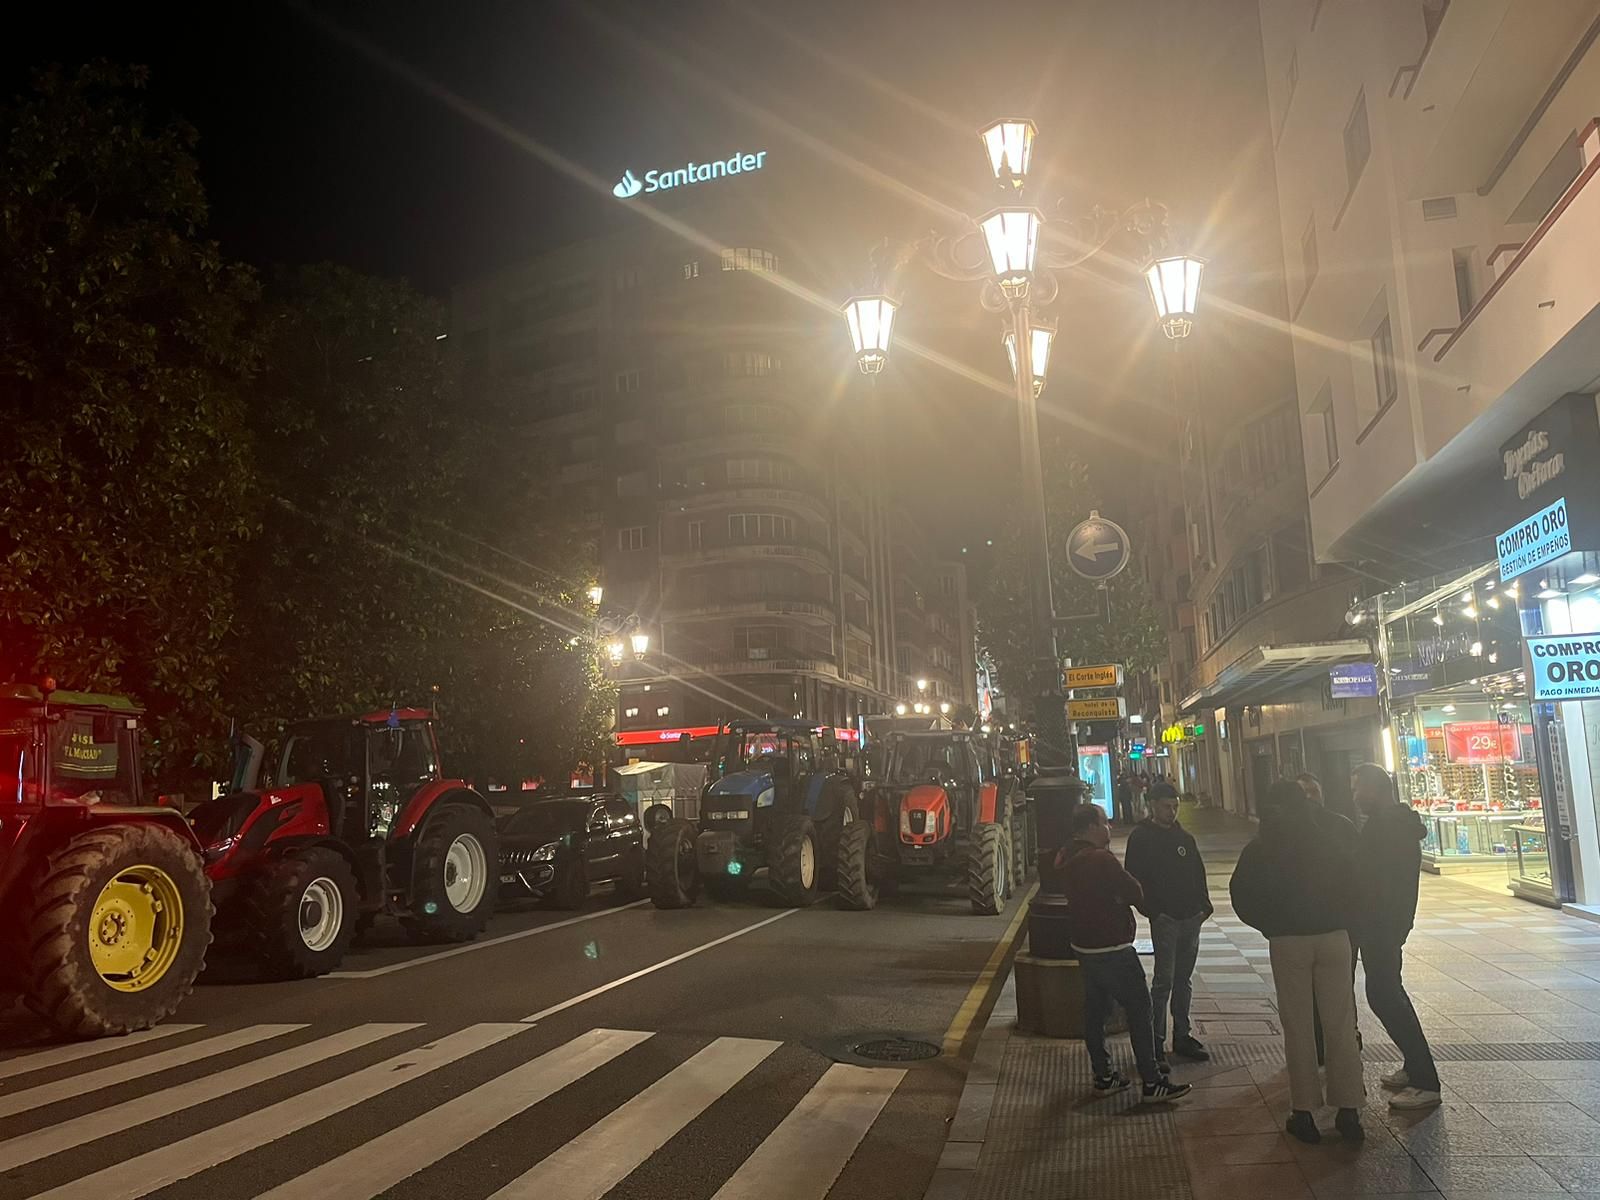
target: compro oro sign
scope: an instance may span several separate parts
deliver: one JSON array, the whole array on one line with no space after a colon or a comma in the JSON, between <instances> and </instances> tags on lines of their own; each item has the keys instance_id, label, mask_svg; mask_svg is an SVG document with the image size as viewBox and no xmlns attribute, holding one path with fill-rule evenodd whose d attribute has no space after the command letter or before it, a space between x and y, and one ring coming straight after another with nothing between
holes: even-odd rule
<instances>
[{"instance_id":1,"label":"compro oro sign","mask_svg":"<svg viewBox=\"0 0 1600 1200\"><path fill-rule=\"evenodd\" d=\"M727 158L706 162L689 161L681 166L652 169L645 171L642 179L629 169L625 170L622 177L613 187L613 194L620 199L629 199L642 193L647 194L676 189L727 177L750 173L763 169L768 151L748 152L737 151Z\"/></svg>"},{"instance_id":2,"label":"compro oro sign","mask_svg":"<svg viewBox=\"0 0 1600 1200\"><path fill-rule=\"evenodd\" d=\"M1500 579L1507 581L1569 552L1572 548L1571 534L1568 528L1568 512L1566 498L1561 498L1500 534L1496 541Z\"/></svg>"},{"instance_id":3,"label":"compro oro sign","mask_svg":"<svg viewBox=\"0 0 1600 1200\"><path fill-rule=\"evenodd\" d=\"M1529 664L1528 673L1532 688L1531 698L1535 701L1583 700L1600 698L1600 633L1525 637L1524 642Z\"/></svg>"}]
</instances>

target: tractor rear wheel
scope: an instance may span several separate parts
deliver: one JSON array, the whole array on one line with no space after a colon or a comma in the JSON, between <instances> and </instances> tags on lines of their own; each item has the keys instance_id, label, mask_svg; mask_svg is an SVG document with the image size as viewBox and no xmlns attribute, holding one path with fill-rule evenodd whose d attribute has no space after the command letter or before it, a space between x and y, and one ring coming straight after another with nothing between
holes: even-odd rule
<instances>
[{"instance_id":1,"label":"tractor rear wheel","mask_svg":"<svg viewBox=\"0 0 1600 1200\"><path fill-rule=\"evenodd\" d=\"M470 942L486 927L497 894L493 874L497 864L498 839L494 823L486 813L468 804L452 803L430 815L416 844L410 903L411 914L402 923L415 942Z\"/></svg>"},{"instance_id":2,"label":"tractor rear wheel","mask_svg":"<svg viewBox=\"0 0 1600 1200\"><path fill-rule=\"evenodd\" d=\"M968 888L972 911L981 915L995 915L1004 910L1009 889L1009 868L1010 854L1005 829L997 823L980 823L974 830L968 869Z\"/></svg>"},{"instance_id":3,"label":"tractor rear wheel","mask_svg":"<svg viewBox=\"0 0 1600 1200\"><path fill-rule=\"evenodd\" d=\"M171 1015L191 990L211 940L210 888L199 855L176 835L152 824L127 824L98 828L71 838L48 859L21 920L25 957L20 969L27 1006L62 1033L78 1037L120 1035L150 1027Z\"/></svg>"},{"instance_id":4,"label":"tractor rear wheel","mask_svg":"<svg viewBox=\"0 0 1600 1200\"><path fill-rule=\"evenodd\" d=\"M701 885L695 849L696 827L688 821L675 819L658 826L651 831L646 860L646 877L651 899L656 909L677 909L691 907L697 898Z\"/></svg>"},{"instance_id":5,"label":"tractor rear wheel","mask_svg":"<svg viewBox=\"0 0 1600 1200\"><path fill-rule=\"evenodd\" d=\"M879 893L872 857L873 845L873 826L867 821L854 821L843 829L839 840L836 876L840 901L845 908L860 911L870 910L876 906Z\"/></svg>"},{"instance_id":6,"label":"tractor rear wheel","mask_svg":"<svg viewBox=\"0 0 1600 1200\"><path fill-rule=\"evenodd\" d=\"M245 922L252 948L262 964L263 975L276 979L299 979L320 976L338 967L355 935L359 903L358 885L349 863L336 851L322 845L291 851L255 875L248 884L243 901Z\"/></svg>"},{"instance_id":7,"label":"tractor rear wheel","mask_svg":"<svg viewBox=\"0 0 1600 1200\"><path fill-rule=\"evenodd\" d=\"M768 844L769 884L780 902L789 907L801 907L813 903L817 897L820 872L817 832L812 821L804 816L792 816L774 821Z\"/></svg>"}]
</instances>

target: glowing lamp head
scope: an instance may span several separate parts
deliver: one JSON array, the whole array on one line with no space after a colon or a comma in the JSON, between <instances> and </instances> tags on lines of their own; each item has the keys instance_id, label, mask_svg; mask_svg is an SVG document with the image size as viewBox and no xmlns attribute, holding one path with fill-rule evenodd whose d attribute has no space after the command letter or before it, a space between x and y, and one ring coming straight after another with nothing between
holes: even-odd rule
<instances>
[{"instance_id":1,"label":"glowing lamp head","mask_svg":"<svg viewBox=\"0 0 1600 1200\"><path fill-rule=\"evenodd\" d=\"M604 590L602 586L598 584L593 584L587 590L587 595L591 604L598 607L601 603L604 595Z\"/></svg>"},{"instance_id":2,"label":"glowing lamp head","mask_svg":"<svg viewBox=\"0 0 1600 1200\"><path fill-rule=\"evenodd\" d=\"M1205 260L1190 255L1179 255L1155 260L1146 267L1144 272L1161 327L1169 339L1185 338L1190 333L1197 306L1199 291Z\"/></svg>"},{"instance_id":3,"label":"glowing lamp head","mask_svg":"<svg viewBox=\"0 0 1600 1200\"><path fill-rule=\"evenodd\" d=\"M848 301L843 308L858 363L863 373L872 374L880 372L887 361L894 317L899 303L882 294L855 297Z\"/></svg>"},{"instance_id":4,"label":"glowing lamp head","mask_svg":"<svg viewBox=\"0 0 1600 1200\"><path fill-rule=\"evenodd\" d=\"M940 702L939 709L941 714L948 714L951 710L951 705L947 702Z\"/></svg>"},{"instance_id":5,"label":"glowing lamp head","mask_svg":"<svg viewBox=\"0 0 1600 1200\"><path fill-rule=\"evenodd\" d=\"M985 240L996 282L1008 298L1016 299L1026 295L1035 266L1042 219L1037 210L1026 208L1000 208L981 219L979 226Z\"/></svg>"},{"instance_id":6,"label":"glowing lamp head","mask_svg":"<svg viewBox=\"0 0 1600 1200\"><path fill-rule=\"evenodd\" d=\"M905 703L901 702L896 704L895 709L896 716L902 716L906 715L907 707Z\"/></svg>"},{"instance_id":7,"label":"glowing lamp head","mask_svg":"<svg viewBox=\"0 0 1600 1200\"><path fill-rule=\"evenodd\" d=\"M979 132L996 180L1015 189L1020 189L1024 184L1031 161L1031 151L1036 129L1030 120L1018 118L997 119Z\"/></svg>"},{"instance_id":8,"label":"glowing lamp head","mask_svg":"<svg viewBox=\"0 0 1600 1200\"><path fill-rule=\"evenodd\" d=\"M1033 395L1037 397L1041 394L1044 384L1051 350L1056 330L1053 323L1036 321L1030 327L1029 350L1029 366L1032 378ZM1014 377L1018 371L1016 339L1014 330L1008 330L1002 337Z\"/></svg>"},{"instance_id":9,"label":"glowing lamp head","mask_svg":"<svg viewBox=\"0 0 1600 1200\"><path fill-rule=\"evenodd\" d=\"M916 686L919 692L925 692L928 686L928 682L926 678L918 678L916 681Z\"/></svg>"},{"instance_id":10,"label":"glowing lamp head","mask_svg":"<svg viewBox=\"0 0 1600 1200\"><path fill-rule=\"evenodd\" d=\"M625 646L623 642L619 640L613 640L607 646L607 652L609 659L613 666L621 665L625 652Z\"/></svg>"},{"instance_id":11,"label":"glowing lamp head","mask_svg":"<svg viewBox=\"0 0 1600 1200\"><path fill-rule=\"evenodd\" d=\"M630 640L635 659L643 659L649 650L650 640L648 633L641 631L636 631L630 635Z\"/></svg>"}]
</instances>

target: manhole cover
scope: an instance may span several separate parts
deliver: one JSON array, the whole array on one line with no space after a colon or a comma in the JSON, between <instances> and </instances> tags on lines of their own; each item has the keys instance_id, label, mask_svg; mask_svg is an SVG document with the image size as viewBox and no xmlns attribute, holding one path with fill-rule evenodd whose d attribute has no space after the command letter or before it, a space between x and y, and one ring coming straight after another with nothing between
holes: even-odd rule
<instances>
[{"instance_id":1,"label":"manhole cover","mask_svg":"<svg viewBox=\"0 0 1600 1200\"><path fill-rule=\"evenodd\" d=\"M877 1061L898 1063L920 1061L936 1057L941 1053L941 1047L928 1041L906 1038L879 1038L852 1043L849 1047L850 1052L857 1056Z\"/></svg>"}]
</instances>

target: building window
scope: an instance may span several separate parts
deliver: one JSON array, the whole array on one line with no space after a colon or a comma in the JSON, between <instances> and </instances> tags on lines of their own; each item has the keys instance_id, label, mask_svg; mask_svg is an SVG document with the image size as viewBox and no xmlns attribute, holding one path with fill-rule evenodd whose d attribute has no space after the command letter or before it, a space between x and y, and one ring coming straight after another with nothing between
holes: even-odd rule
<instances>
[{"instance_id":1,"label":"building window","mask_svg":"<svg viewBox=\"0 0 1600 1200\"><path fill-rule=\"evenodd\" d=\"M647 427L644 419L636 418L619 422L614 428L614 437L617 445L634 445L644 442L647 437Z\"/></svg>"},{"instance_id":2,"label":"building window","mask_svg":"<svg viewBox=\"0 0 1600 1200\"><path fill-rule=\"evenodd\" d=\"M1315 214L1313 213L1308 222L1301 239L1302 264L1302 276L1301 303L1307 297L1317 276L1320 267L1317 240Z\"/></svg>"},{"instance_id":3,"label":"building window","mask_svg":"<svg viewBox=\"0 0 1600 1200\"><path fill-rule=\"evenodd\" d=\"M728 460L727 477L729 483L738 484L760 483L767 484L787 484L793 481L793 468L791 464L767 459L748 458Z\"/></svg>"},{"instance_id":4,"label":"building window","mask_svg":"<svg viewBox=\"0 0 1600 1200\"><path fill-rule=\"evenodd\" d=\"M616 373L615 379L615 389L618 394L638 393L641 389L642 383L642 371L637 368Z\"/></svg>"},{"instance_id":5,"label":"building window","mask_svg":"<svg viewBox=\"0 0 1600 1200\"><path fill-rule=\"evenodd\" d=\"M641 525L619 528L617 532L618 550L626 552L633 552L645 550L646 544L646 527Z\"/></svg>"},{"instance_id":6,"label":"building window","mask_svg":"<svg viewBox=\"0 0 1600 1200\"><path fill-rule=\"evenodd\" d=\"M698 260L692 260L683 263L682 268L681 267L683 280L690 280L698 278L700 273L700 265Z\"/></svg>"},{"instance_id":7,"label":"building window","mask_svg":"<svg viewBox=\"0 0 1600 1200\"><path fill-rule=\"evenodd\" d=\"M590 384L573 389L570 399L571 407L575 409L591 407L598 402L599 394L599 388Z\"/></svg>"},{"instance_id":8,"label":"building window","mask_svg":"<svg viewBox=\"0 0 1600 1200\"><path fill-rule=\"evenodd\" d=\"M777 370L778 362L770 353L759 351L724 352L723 359L723 374L728 377L750 377L771 375Z\"/></svg>"},{"instance_id":9,"label":"building window","mask_svg":"<svg viewBox=\"0 0 1600 1200\"><path fill-rule=\"evenodd\" d=\"M617 475L617 494L619 498L636 498L648 495L650 490L648 473L644 470Z\"/></svg>"},{"instance_id":10,"label":"building window","mask_svg":"<svg viewBox=\"0 0 1600 1200\"><path fill-rule=\"evenodd\" d=\"M1325 382L1313 402L1310 411L1320 429L1322 442L1324 474L1332 471L1339 463L1339 449L1336 418L1333 403L1331 383Z\"/></svg>"},{"instance_id":11,"label":"building window","mask_svg":"<svg viewBox=\"0 0 1600 1200\"><path fill-rule=\"evenodd\" d=\"M1371 337L1370 344L1373 363L1377 410L1381 414L1397 397L1397 378L1390 316L1384 315Z\"/></svg>"},{"instance_id":12,"label":"building window","mask_svg":"<svg viewBox=\"0 0 1600 1200\"><path fill-rule=\"evenodd\" d=\"M760 659L769 657L772 650L780 646L778 631L774 626L756 625L742 625L734 627L733 636L735 656Z\"/></svg>"},{"instance_id":13,"label":"building window","mask_svg":"<svg viewBox=\"0 0 1600 1200\"><path fill-rule=\"evenodd\" d=\"M689 521L687 525L687 545L690 550L702 550L704 543L704 521Z\"/></svg>"},{"instance_id":14,"label":"building window","mask_svg":"<svg viewBox=\"0 0 1600 1200\"><path fill-rule=\"evenodd\" d=\"M728 518L728 534L730 542L741 543L785 543L794 541L794 521L790 517L771 514L730 514Z\"/></svg>"},{"instance_id":15,"label":"building window","mask_svg":"<svg viewBox=\"0 0 1600 1200\"><path fill-rule=\"evenodd\" d=\"M670 715L670 706L664 705L656 707L656 717L666 717Z\"/></svg>"},{"instance_id":16,"label":"building window","mask_svg":"<svg viewBox=\"0 0 1600 1200\"><path fill-rule=\"evenodd\" d=\"M1455 287L1459 316L1464 320L1475 305L1476 299L1473 275L1473 247L1453 249L1452 254Z\"/></svg>"},{"instance_id":17,"label":"building window","mask_svg":"<svg viewBox=\"0 0 1600 1200\"><path fill-rule=\"evenodd\" d=\"M752 271L775 272L777 268L776 256L771 252L763 249L741 247L725 249L721 252L722 271Z\"/></svg>"},{"instance_id":18,"label":"building window","mask_svg":"<svg viewBox=\"0 0 1600 1200\"><path fill-rule=\"evenodd\" d=\"M1364 91L1359 93L1353 110L1344 130L1344 146L1347 183L1347 195L1353 192L1370 155L1371 145Z\"/></svg>"},{"instance_id":19,"label":"building window","mask_svg":"<svg viewBox=\"0 0 1600 1200\"><path fill-rule=\"evenodd\" d=\"M635 706L636 707L629 707L624 710L624 716L627 718L636 718L639 714L639 708Z\"/></svg>"},{"instance_id":20,"label":"building window","mask_svg":"<svg viewBox=\"0 0 1600 1200\"><path fill-rule=\"evenodd\" d=\"M616 271L615 280L615 289L620 292L630 291L638 288L640 284L640 273L636 268Z\"/></svg>"}]
</instances>

